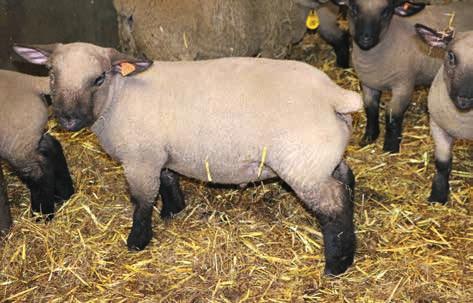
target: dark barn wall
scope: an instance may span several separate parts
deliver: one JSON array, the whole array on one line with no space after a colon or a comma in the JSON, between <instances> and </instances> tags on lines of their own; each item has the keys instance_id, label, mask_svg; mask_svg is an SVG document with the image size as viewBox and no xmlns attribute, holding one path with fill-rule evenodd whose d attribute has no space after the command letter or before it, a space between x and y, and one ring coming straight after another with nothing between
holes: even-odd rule
<instances>
[{"instance_id":1,"label":"dark barn wall","mask_svg":"<svg viewBox=\"0 0 473 303\"><path fill-rule=\"evenodd\" d=\"M0 0L0 68L38 74L44 74L44 70L24 63L13 53L11 46L14 42L21 43L38 44L60 42L72 42L76 41L89 42L108 47L117 47L118 43L116 13L111 0Z\"/></svg>"}]
</instances>

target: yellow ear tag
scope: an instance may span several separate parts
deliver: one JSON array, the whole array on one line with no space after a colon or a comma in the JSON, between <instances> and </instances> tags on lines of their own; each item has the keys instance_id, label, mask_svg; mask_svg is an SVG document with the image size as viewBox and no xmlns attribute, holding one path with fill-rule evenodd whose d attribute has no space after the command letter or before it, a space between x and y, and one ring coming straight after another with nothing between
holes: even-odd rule
<instances>
[{"instance_id":1,"label":"yellow ear tag","mask_svg":"<svg viewBox=\"0 0 473 303\"><path fill-rule=\"evenodd\" d=\"M132 73L136 70L136 67L134 65L127 62L124 62L120 64L120 67L121 75L124 77Z\"/></svg>"},{"instance_id":2,"label":"yellow ear tag","mask_svg":"<svg viewBox=\"0 0 473 303\"><path fill-rule=\"evenodd\" d=\"M320 23L320 19L315 10L311 10L309 13L308 17L307 15L306 25L308 29L313 30L317 29L319 27Z\"/></svg>"}]
</instances>

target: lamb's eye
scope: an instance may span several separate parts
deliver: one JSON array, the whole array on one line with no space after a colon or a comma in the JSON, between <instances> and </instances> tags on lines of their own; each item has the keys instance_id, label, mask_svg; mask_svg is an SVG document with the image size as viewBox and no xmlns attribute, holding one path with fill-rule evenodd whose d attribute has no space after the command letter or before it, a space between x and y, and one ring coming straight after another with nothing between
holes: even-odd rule
<instances>
[{"instance_id":1,"label":"lamb's eye","mask_svg":"<svg viewBox=\"0 0 473 303\"><path fill-rule=\"evenodd\" d=\"M448 65L449 64L451 66L455 66L457 62L457 60L455 54L451 51L450 50L447 54Z\"/></svg>"},{"instance_id":2,"label":"lamb's eye","mask_svg":"<svg viewBox=\"0 0 473 303\"><path fill-rule=\"evenodd\" d=\"M94 85L96 86L100 86L102 85L104 81L106 76L105 72L103 73L99 76L99 77L94 80Z\"/></svg>"}]
</instances>

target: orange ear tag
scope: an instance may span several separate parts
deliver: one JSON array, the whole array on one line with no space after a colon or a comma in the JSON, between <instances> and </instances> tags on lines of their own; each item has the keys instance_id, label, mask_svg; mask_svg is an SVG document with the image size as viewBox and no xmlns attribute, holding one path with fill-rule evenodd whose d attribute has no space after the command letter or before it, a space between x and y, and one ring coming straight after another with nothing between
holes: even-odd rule
<instances>
[{"instance_id":1,"label":"orange ear tag","mask_svg":"<svg viewBox=\"0 0 473 303\"><path fill-rule=\"evenodd\" d=\"M123 77L127 76L132 73L136 70L136 67L134 65L127 62L124 62L120 64L120 68L121 74Z\"/></svg>"}]
</instances>

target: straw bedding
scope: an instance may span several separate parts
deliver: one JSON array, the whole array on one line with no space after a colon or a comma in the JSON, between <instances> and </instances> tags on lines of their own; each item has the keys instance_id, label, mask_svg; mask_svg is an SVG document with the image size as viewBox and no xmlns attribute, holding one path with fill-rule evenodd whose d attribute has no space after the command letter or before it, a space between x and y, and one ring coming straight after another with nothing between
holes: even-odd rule
<instances>
[{"instance_id":1,"label":"straw bedding","mask_svg":"<svg viewBox=\"0 0 473 303\"><path fill-rule=\"evenodd\" d=\"M473 295L473 174L472 143L459 142L455 146L451 201L445 206L426 204L434 171L432 145L426 111L427 89L417 91L407 115L402 151L399 155L382 154L382 139L373 145L360 149L356 143L361 139L365 119L363 114L356 114L354 136L346 156L357 177L356 206L355 216L358 240L358 249L354 266L344 275L338 278L323 277L323 257L321 233L315 219L305 211L294 195L279 183L256 185L246 189L209 187L205 184L189 180L181 182L189 205L184 211L171 221L162 221L155 210L153 242L143 251L135 254L127 251L125 241L131 226L131 210L122 169L101 151L94 136L87 131L74 134L61 132L54 121L50 122L50 131L63 143L78 193L62 207L51 224L39 223L29 215L29 192L16 178L7 172L8 190L15 222L12 231L0 248L0 302L309 302L470 302ZM315 35L309 35L293 52L293 58L304 60L324 70L343 87L358 90L359 84L353 71L334 68L334 58L328 47Z\"/></svg>"}]
</instances>

